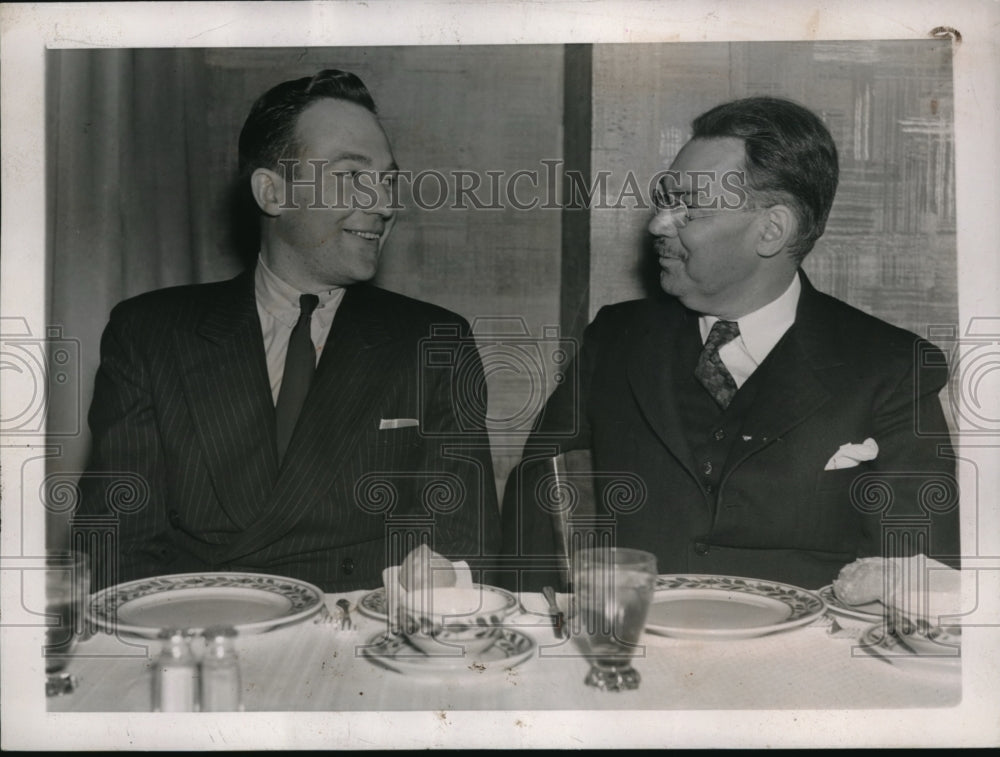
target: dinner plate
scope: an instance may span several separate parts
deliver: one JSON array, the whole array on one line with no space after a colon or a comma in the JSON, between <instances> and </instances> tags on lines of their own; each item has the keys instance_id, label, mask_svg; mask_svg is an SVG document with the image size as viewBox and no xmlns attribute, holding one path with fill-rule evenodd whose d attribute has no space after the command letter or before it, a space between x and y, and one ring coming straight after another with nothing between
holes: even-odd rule
<instances>
[{"instance_id":1,"label":"dinner plate","mask_svg":"<svg viewBox=\"0 0 1000 757\"><path fill-rule=\"evenodd\" d=\"M870 622L880 621L884 616L885 606L878 600L859 605L849 605L838 599L831 584L818 589L817 593L826 604L830 611L845 617Z\"/></svg>"},{"instance_id":2,"label":"dinner plate","mask_svg":"<svg viewBox=\"0 0 1000 757\"><path fill-rule=\"evenodd\" d=\"M361 651L373 663L406 675L444 675L451 676L462 675L473 676L504 672L524 662L534 653L537 644L528 636L512 628L502 628L495 644L475 657L466 656L457 648L454 655L427 655L411 646L403 634L380 632L371 637Z\"/></svg>"},{"instance_id":3,"label":"dinner plate","mask_svg":"<svg viewBox=\"0 0 1000 757\"><path fill-rule=\"evenodd\" d=\"M926 672L954 672L960 670L960 652L961 628L957 626L934 626L917 633L911 626L908 633L889 634L885 623L879 622L867 628L859 639L858 647L862 652L905 669Z\"/></svg>"},{"instance_id":4,"label":"dinner plate","mask_svg":"<svg viewBox=\"0 0 1000 757\"><path fill-rule=\"evenodd\" d=\"M358 608L361 613L369 617L381 620L387 619L386 594L384 586L365 594L358 602ZM472 584L473 587L480 588L484 591L495 593L503 597L505 602L504 607L498 611L505 615L516 608L518 604L516 597L509 592L501 588L482 584Z\"/></svg>"},{"instance_id":5,"label":"dinner plate","mask_svg":"<svg viewBox=\"0 0 1000 757\"><path fill-rule=\"evenodd\" d=\"M233 625L240 634L255 634L302 621L319 612L324 606L324 595L317 586L295 579L263 574L228 572L212 572L169 575L137 580L106 588L94 594L89 603L88 616L105 631L155 638L165 628L182 628L195 634L213 625Z\"/></svg>"},{"instance_id":6,"label":"dinner plate","mask_svg":"<svg viewBox=\"0 0 1000 757\"><path fill-rule=\"evenodd\" d=\"M711 575L661 575L656 581L656 589L646 622L646 631L680 638L699 639L737 639L750 638L787 630L812 622L825 611L824 602L816 594L792 585L759 579Z\"/></svg>"}]
</instances>

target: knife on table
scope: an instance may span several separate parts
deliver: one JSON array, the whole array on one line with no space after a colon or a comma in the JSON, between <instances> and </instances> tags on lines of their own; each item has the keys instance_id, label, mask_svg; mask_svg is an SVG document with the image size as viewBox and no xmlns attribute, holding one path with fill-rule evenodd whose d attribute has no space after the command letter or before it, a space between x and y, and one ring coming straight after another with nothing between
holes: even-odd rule
<instances>
[{"instance_id":1,"label":"knife on table","mask_svg":"<svg viewBox=\"0 0 1000 757\"><path fill-rule=\"evenodd\" d=\"M550 612L553 619L553 625L557 639L566 637L565 621L564 614L557 604L554 589L550 586L545 586L542 590L542 594L548 603Z\"/></svg>"}]
</instances>

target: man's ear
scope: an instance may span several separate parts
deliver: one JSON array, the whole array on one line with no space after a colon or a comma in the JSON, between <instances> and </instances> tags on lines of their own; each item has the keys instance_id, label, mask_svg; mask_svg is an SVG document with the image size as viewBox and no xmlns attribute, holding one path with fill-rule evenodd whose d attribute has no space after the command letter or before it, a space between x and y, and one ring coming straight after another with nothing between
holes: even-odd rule
<instances>
[{"instance_id":1,"label":"man's ear","mask_svg":"<svg viewBox=\"0 0 1000 757\"><path fill-rule=\"evenodd\" d=\"M778 204L765 209L765 214L762 220L763 226L756 251L759 256L766 258L771 258L793 243L797 235L797 218L789 206Z\"/></svg>"},{"instance_id":2,"label":"man's ear","mask_svg":"<svg viewBox=\"0 0 1000 757\"><path fill-rule=\"evenodd\" d=\"M258 168L253 173L250 180L252 193L258 207L267 215L273 217L279 216L283 209L284 182L280 176L272 170L264 168Z\"/></svg>"}]
</instances>

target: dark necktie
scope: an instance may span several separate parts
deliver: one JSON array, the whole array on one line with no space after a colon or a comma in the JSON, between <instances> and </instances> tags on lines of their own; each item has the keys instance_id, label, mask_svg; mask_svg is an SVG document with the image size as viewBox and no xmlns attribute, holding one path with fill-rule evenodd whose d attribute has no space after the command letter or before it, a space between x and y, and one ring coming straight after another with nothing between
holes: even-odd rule
<instances>
[{"instance_id":1,"label":"dark necktie","mask_svg":"<svg viewBox=\"0 0 1000 757\"><path fill-rule=\"evenodd\" d=\"M732 376L721 359L719 349L740 335L737 322L718 320L712 327L701 354L694 374L720 407L725 409L731 401L738 388Z\"/></svg>"},{"instance_id":2,"label":"dark necktie","mask_svg":"<svg viewBox=\"0 0 1000 757\"><path fill-rule=\"evenodd\" d=\"M300 316L292 331L290 336L280 391L276 407L277 450L279 462L282 460L291 438L299 415L308 393L316 362L316 352L311 337L311 316L318 303L318 296L311 294L302 294L300 298Z\"/></svg>"}]
</instances>

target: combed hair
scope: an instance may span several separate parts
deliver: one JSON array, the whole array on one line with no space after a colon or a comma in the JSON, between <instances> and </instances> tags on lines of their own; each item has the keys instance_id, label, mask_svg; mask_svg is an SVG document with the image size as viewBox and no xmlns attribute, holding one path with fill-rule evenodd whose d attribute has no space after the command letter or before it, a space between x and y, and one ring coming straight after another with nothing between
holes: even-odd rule
<instances>
[{"instance_id":1,"label":"combed hair","mask_svg":"<svg viewBox=\"0 0 1000 757\"><path fill-rule=\"evenodd\" d=\"M375 103L364 83L354 74L334 69L326 69L313 76L284 82L277 85L258 98L250 110L239 137L239 174L242 180L248 180L250 175L260 167L278 171L280 159L297 155L299 148L295 134L298 117L313 102L328 98L346 101L362 106L373 114L377 114Z\"/></svg>"},{"instance_id":2,"label":"combed hair","mask_svg":"<svg viewBox=\"0 0 1000 757\"><path fill-rule=\"evenodd\" d=\"M839 180L838 153L831 134L819 117L801 105L782 98L756 96L722 104L697 117L693 123L693 139L705 139L730 137L742 139L745 144L747 183L751 201L760 206L781 203L791 207L798 220L798 236L788 251L801 262L823 233Z\"/></svg>"}]
</instances>

